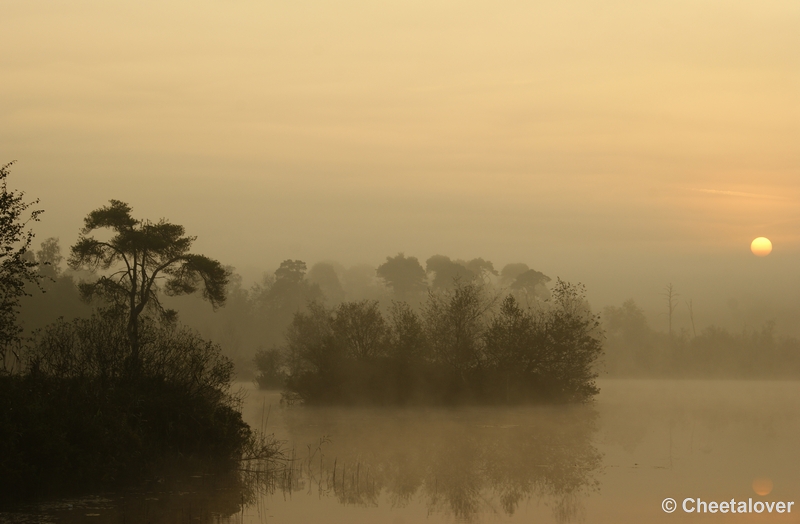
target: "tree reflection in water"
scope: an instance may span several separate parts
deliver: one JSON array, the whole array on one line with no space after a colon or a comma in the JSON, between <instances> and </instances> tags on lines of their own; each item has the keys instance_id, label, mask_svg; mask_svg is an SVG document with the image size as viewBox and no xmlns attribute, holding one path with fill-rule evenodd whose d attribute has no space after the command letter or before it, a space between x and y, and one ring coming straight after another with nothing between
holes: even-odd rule
<instances>
[{"instance_id":1,"label":"tree reflection in water","mask_svg":"<svg viewBox=\"0 0 800 524\"><path fill-rule=\"evenodd\" d=\"M529 500L549 506L557 523L574 522L581 514L583 497L600 487L596 478L602 458L594 443L598 414L592 406L436 409L288 408L283 413L289 439L284 456L265 461L245 461L241 464L219 468L204 464L184 474L171 467L166 475L136 489L101 493L81 498L61 498L9 511L0 511L0 520L21 523L43 522L84 523L89 515L96 524L131 522L171 523L244 521L246 509L268 505L269 496L302 493L333 497L341 504L355 506L376 506L380 503L400 507L422 502L430 513L447 513L459 520L476 520L487 514L511 516Z\"/></svg>"},{"instance_id":2,"label":"tree reflection in water","mask_svg":"<svg viewBox=\"0 0 800 524\"><path fill-rule=\"evenodd\" d=\"M0 509L0 522L13 524L56 523L67 524L87 522L87 518L95 524L145 523L162 524L179 522L216 523L240 520L239 516L247 506L258 505L263 496L291 489L290 479L292 471L286 458L279 454L267 458L219 463L189 460L180 465L164 465L161 473L147 482L135 486L70 497L62 495Z\"/></svg>"},{"instance_id":3,"label":"tree reflection in water","mask_svg":"<svg viewBox=\"0 0 800 524\"><path fill-rule=\"evenodd\" d=\"M284 475L284 489L334 496L344 505L376 505L384 493L394 506L402 507L418 495L424 500L429 512L446 512L461 520L471 520L484 513L513 515L523 502L534 499L550 506L557 522L572 522L581 514L581 496L600 489L596 476L603 458L593 443L598 413L590 406L562 406L554 407L490 408L408 410L398 409L315 408L303 407L286 410L286 420L293 445L291 466Z\"/></svg>"}]
</instances>

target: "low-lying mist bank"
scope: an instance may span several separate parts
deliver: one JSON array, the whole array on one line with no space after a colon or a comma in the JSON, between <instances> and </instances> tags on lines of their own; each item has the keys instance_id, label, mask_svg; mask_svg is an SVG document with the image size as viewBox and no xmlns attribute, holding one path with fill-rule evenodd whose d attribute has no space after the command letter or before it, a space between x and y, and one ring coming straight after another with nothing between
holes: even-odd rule
<instances>
[{"instance_id":1,"label":"low-lying mist bank","mask_svg":"<svg viewBox=\"0 0 800 524\"><path fill-rule=\"evenodd\" d=\"M497 317L504 294L512 294L523 308L547 303L551 295L552 283L548 277L522 263L506 265L498 272L488 260L457 261L443 256L432 257L424 267L416 258L402 255L391 257L377 269L367 266L344 267L335 263L316 263L309 270L303 261L287 260L272 274L266 275L260 283L246 289L234 272L228 281L226 305L214 312L199 296L165 297L164 303L177 311L181 322L198 330L204 338L215 341L235 364L239 379L260 379L265 387L280 387L283 376L287 375L288 333L296 313L309 314L309 304L317 303L333 311L343 304L367 301L377 304L378 311L388 319L394 303L403 302L417 315L421 314L430 294L436 296L453 292L456 279L463 284L480 285L487 295L497 300L486 313L487 318ZM690 324L690 329L676 327L672 334L652 328L644 310L631 300L619 306L607 306L601 310L600 320L605 334L602 357L597 359L595 369L602 377L800 378L800 339L778 334L772 322L735 331L711 325ZM63 269L58 240L48 238L34 256L45 279L41 282L46 294L30 286L31 297L23 297L20 318L28 333L44 327L59 317L87 317L92 309L80 299L77 282L94 278L90 273ZM283 366L275 377L265 378L277 366ZM417 375L426 375L420 368Z\"/></svg>"},{"instance_id":2,"label":"low-lying mist bank","mask_svg":"<svg viewBox=\"0 0 800 524\"><path fill-rule=\"evenodd\" d=\"M619 307L606 307L603 313L603 324L606 330L604 370L609 377L729 378L772 379L800 379L800 339L789 336L780 336L775 333L775 325L771 322L756 328L744 328L739 332L733 332L711 325L697 332L683 330L679 333L672 334L655 331L648 324L643 311L631 299Z\"/></svg>"}]
</instances>

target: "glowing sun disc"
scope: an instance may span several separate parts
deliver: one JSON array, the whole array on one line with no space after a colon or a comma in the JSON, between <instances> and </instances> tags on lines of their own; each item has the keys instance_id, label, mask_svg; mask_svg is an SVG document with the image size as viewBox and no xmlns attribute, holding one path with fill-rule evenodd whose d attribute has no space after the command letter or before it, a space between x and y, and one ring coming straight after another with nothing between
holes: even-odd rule
<instances>
[{"instance_id":1,"label":"glowing sun disc","mask_svg":"<svg viewBox=\"0 0 800 524\"><path fill-rule=\"evenodd\" d=\"M758 237L752 241L751 246L751 252L757 256L762 257L766 256L770 254L772 250L772 243L768 238L764 237Z\"/></svg>"}]
</instances>

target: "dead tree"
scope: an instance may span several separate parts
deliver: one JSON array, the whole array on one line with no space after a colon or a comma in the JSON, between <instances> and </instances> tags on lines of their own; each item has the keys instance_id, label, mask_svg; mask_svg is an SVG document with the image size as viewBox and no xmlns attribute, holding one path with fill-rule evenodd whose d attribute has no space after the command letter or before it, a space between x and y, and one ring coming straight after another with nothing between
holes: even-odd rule
<instances>
[{"instance_id":1,"label":"dead tree","mask_svg":"<svg viewBox=\"0 0 800 524\"><path fill-rule=\"evenodd\" d=\"M661 294L666 298L668 305L668 313L669 335L670 339L672 338L672 334L673 316L674 311L677 306L677 298L679 295L675 290L673 285L670 283L665 287L665 291Z\"/></svg>"}]
</instances>

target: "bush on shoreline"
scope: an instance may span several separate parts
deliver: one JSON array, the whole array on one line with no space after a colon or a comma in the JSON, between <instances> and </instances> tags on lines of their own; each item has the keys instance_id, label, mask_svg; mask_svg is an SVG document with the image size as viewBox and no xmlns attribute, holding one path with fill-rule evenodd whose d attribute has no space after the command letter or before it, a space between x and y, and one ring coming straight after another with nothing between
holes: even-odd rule
<instances>
[{"instance_id":1,"label":"bush on shoreline","mask_svg":"<svg viewBox=\"0 0 800 524\"><path fill-rule=\"evenodd\" d=\"M256 435L242 419L239 399L228 390L233 378L233 364L221 354L220 346L203 340L187 328L144 321L139 351L140 364L132 374L125 320L118 312L106 310L86 319L56 322L40 333L23 358L25 367L21 373L0 375L0 472L0 487L5 495L40 494L65 488L106 486L130 482L155 474L162 465L179 461L221 461L235 465L245 451L252 453ZM274 442L263 445L259 453L277 453Z\"/></svg>"}]
</instances>

